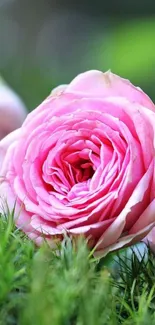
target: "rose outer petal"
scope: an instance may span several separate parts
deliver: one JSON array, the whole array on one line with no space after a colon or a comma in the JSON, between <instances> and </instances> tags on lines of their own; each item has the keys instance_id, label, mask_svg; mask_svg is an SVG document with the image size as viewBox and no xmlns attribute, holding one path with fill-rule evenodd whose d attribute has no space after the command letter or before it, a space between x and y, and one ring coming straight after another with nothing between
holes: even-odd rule
<instances>
[{"instance_id":1,"label":"rose outer petal","mask_svg":"<svg viewBox=\"0 0 155 325\"><path fill-rule=\"evenodd\" d=\"M150 166L148 170L137 185L130 198L126 205L122 211L119 216L118 215L112 224L105 232L98 241L96 245L96 250L103 250L107 247L116 242L123 233L123 231L125 227L127 217L130 213L130 218L132 218L132 209L142 201L144 197L145 193L149 187L152 180L152 176L154 165L154 161L153 161ZM150 221L149 215L147 219L146 217L146 223L143 228L149 225ZM155 219L155 212L152 217L152 209L151 211L151 218L154 218L154 220L151 220L151 224ZM140 212L142 213L142 210L141 212L139 207L137 211L137 217ZM135 211L134 210L133 216L135 215Z\"/></svg>"},{"instance_id":2,"label":"rose outer petal","mask_svg":"<svg viewBox=\"0 0 155 325\"><path fill-rule=\"evenodd\" d=\"M7 160L6 156L10 146L13 144L15 144L15 142L19 140L21 133L21 129L17 129L9 134L4 138L0 141L0 175L1 177L7 171L8 167L8 165L5 165L4 161L5 159ZM1 169L1 168L3 164L3 169ZM5 172L4 171L5 169Z\"/></svg>"},{"instance_id":3,"label":"rose outer petal","mask_svg":"<svg viewBox=\"0 0 155 325\"><path fill-rule=\"evenodd\" d=\"M123 236L117 240L117 242L103 249L99 250L93 250L93 253L95 257L99 257L100 258L105 256L110 252L118 250L124 247L126 247L130 245L134 245L136 243L140 241L152 230L155 225L155 222L151 223L153 224L150 224L146 227L141 230L135 234L132 234L127 236Z\"/></svg>"},{"instance_id":4,"label":"rose outer petal","mask_svg":"<svg viewBox=\"0 0 155 325\"><path fill-rule=\"evenodd\" d=\"M65 92L77 94L83 97L90 97L88 98L95 97L102 98L114 96L127 98L131 102L136 102L154 111L155 111L155 107L153 103L149 97L139 88L133 86L129 81L118 76L108 71L104 73L100 71L94 70L89 71L79 75L71 82L65 90Z\"/></svg>"}]
</instances>

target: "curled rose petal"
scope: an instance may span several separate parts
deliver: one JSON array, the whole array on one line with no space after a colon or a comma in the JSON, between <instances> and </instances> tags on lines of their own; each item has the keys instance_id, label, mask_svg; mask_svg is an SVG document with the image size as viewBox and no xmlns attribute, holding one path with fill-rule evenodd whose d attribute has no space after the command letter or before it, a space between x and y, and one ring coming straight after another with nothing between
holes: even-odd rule
<instances>
[{"instance_id":1,"label":"curled rose petal","mask_svg":"<svg viewBox=\"0 0 155 325\"><path fill-rule=\"evenodd\" d=\"M139 241L152 229L155 223L155 109L154 105L147 95L127 81L109 72L90 71L76 77L71 83L54 89L50 95L38 108L28 115L21 128L4 139L0 143L0 190L1 198L7 199L10 210L16 201L16 225L40 246L45 237L51 245L55 245L55 240L61 240L65 232L72 237L76 237L82 234L88 239L88 245L95 250L96 256L102 256L112 251Z\"/></svg>"}]
</instances>

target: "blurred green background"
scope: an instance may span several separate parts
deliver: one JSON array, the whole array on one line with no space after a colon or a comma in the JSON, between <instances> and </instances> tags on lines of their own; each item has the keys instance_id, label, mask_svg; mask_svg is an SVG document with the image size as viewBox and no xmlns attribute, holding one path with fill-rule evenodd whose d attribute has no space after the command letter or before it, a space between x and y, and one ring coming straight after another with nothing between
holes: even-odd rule
<instances>
[{"instance_id":1,"label":"blurred green background","mask_svg":"<svg viewBox=\"0 0 155 325\"><path fill-rule=\"evenodd\" d=\"M52 88L60 84L69 82L79 73L91 69L100 69L104 71L109 69L125 78L129 79L136 85L140 86L155 102L155 92L154 88L155 80L155 0L139 0L135 1L113 0L104 1L98 0L69 1L59 0L0 0L0 73L6 80L21 96L24 100L29 110L35 108L50 92Z\"/></svg>"}]
</instances>

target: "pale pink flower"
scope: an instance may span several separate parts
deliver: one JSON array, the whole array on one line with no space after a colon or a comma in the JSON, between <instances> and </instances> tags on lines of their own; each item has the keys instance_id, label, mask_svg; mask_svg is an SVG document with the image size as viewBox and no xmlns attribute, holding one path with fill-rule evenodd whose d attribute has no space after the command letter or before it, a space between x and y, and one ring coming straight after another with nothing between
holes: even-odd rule
<instances>
[{"instance_id":1,"label":"pale pink flower","mask_svg":"<svg viewBox=\"0 0 155 325\"><path fill-rule=\"evenodd\" d=\"M14 130L20 127L26 117L26 109L22 101L17 94L10 89L9 86L4 83L0 77L0 140L5 136Z\"/></svg>"},{"instance_id":2,"label":"pale pink flower","mask_svg":"<svg viewBox=\"0 0 155 325\"><path fill-rule=\"evenodd\" d=\"M16 224L38 244L45 238L52 244L56 238L61 239L65 232L69 235L75 237L82 234L88 239L88 244L95 249L96 256L102 256L108 252L140 241L151 230L155 223L155 106L147 95L127 81L110 72L90 71L77 76L69 85L57 88L51 94L36 110L29 114L21 128L11 134L0 142L1 156L1 177L0 192L2 199L6 198L11 210L16 200Z\"/></svg>"}]
</instances>

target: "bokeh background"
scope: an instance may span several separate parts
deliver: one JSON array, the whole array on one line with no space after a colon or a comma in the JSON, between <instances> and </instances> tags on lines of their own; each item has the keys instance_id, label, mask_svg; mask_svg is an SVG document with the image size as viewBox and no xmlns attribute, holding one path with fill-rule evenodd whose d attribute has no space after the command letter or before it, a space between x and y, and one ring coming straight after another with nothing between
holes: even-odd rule
<instances>
[{"instance_id":1,"label":"bokeh background","mask_svg":"<svg viewBox=\"0 0 155 325\"><path fill-rule=\"evenodd\" d=\"M91 69L109 70L131 80L134 84L138 85L148 93L155 102L155 0L110 0L106 1L102 0L85 0L81 1L67 0L0 0L0 73L4 78L23 98L29 110L34 108L50 93L51 89L57 85L70 82L78 73Z\"/></svg>"}]
</instances>

